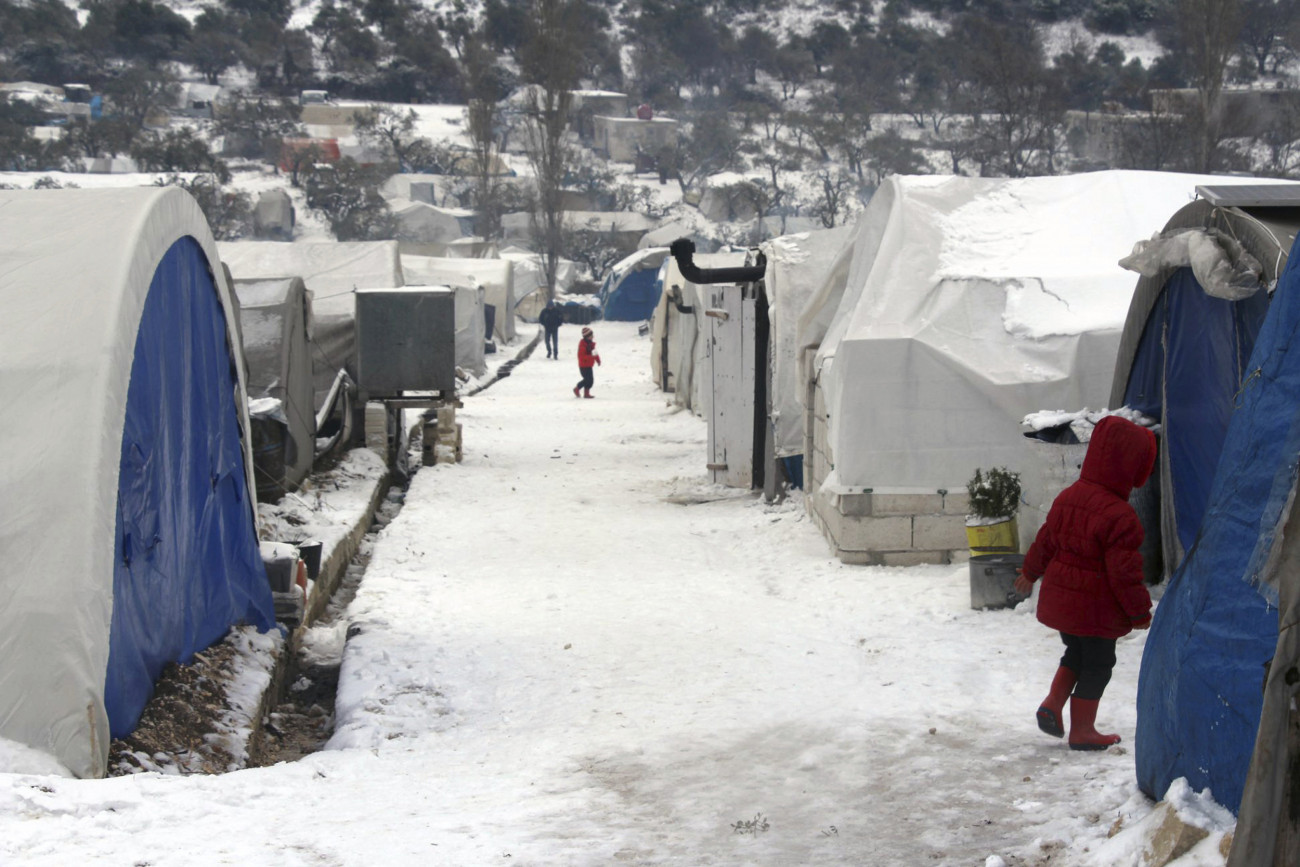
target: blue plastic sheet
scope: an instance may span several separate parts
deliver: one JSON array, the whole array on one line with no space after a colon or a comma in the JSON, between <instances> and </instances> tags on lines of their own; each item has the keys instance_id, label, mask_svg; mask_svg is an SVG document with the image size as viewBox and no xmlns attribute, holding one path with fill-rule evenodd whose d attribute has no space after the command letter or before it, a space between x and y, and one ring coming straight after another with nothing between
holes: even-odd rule
<instances>
[{"instance_id":1,"label":"blue plastic sheet","mask_svg":"<svg viewBox=\"0 0 1300 867\"><path fill-rule=\"evenodd\" d=\"M139 326L125 412L117 506L113 603L105 699L112 737L121 737L133 731L166 662L184 662L225 635L231 625L244 622L264 630L274 626L273 607L248 494L236 403L236 381L227 342L226 320L201 247L191 238L182 238L168 250L153 276Z\"/></svg>"},{"instance_id":2,"label":"blue plastic sheet","mask_svg":"<svg viewBox=\"0 0 1300 867\"><path fill-rule=\"evenodd\" d=\"M1195 790L1209 788L1217 801L1234 812L1239 808L1259 723L1266 663L1272 658L1278 635L1278 612L1271 602L1272 590L1259 584L1295 479L1300 443L1300 365L1288 355L1300 329L1300 272L1294 248L1256 338L1248 323L1235 335L1239 344L1254 343L1234 403L1208 495L1204 519L1189 553L1174 575L1157 611L1145 649L1138 687L1138 727L1135 754L1139 786L1149 795L1159 799L1174 780L1184 776Z\"/></svg>"},{"instance_id":3,"label":"blue plastic sheet","mask_svg":"<svg viewBox=\"0 0 1300 867\"><path fill-rule=\"evenodd\" d=\"M1167 450L1177 532L1184 551L1191 548L1203 517L1211 485L1246 362L1267 309L1267 295L1262 292L1235 303L1206 295L1189 268L1181 268L1170 278L1148 320L1135 358L1126 392L1124 404L1162 421L1162 446Z\"/></svg>"},{"instance_id":4,"label":"blue plastic sheet","mask_svg":"<svg viewBox=\"0 0 1300 867\"><path fill-rule=\"evenodd\" d=\"M651 318L659 301L662 286L657 269L634 269L625 275L621 281L614 283L612 276L606 280L601 295L603 319L618 321L643 321Z\"/></svg>"}]
</instances>

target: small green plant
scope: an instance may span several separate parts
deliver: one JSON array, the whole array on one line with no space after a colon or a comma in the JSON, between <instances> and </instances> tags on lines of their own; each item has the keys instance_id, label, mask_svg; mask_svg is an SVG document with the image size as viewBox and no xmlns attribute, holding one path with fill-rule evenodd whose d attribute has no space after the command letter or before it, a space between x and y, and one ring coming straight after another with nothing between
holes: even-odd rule
<instances>
[{"instance_id":1,"label":"small green plant","mask_svg":"<svg viewBox=\"0 0 1300 867\"><path fill-rule=\"evenodd\" d=\"M1021 496L1020 474L1002 467L996 467L986 470L976 469L974 476L967 484L970 514L975 518L984 519L1010 518L1016 516Z\"/></svg>"},{"instance_id":2,"label":"small green plant","mask_svg":"<svg viewBox=\"0 0 1300 867\"><path fill-rule=\"evenodd\" d=\"M747 834L755 836L759 833L765 832L770 828L767 819L763 817L761 813L757 813L753 820L741 820L731 825L734 833L741 834Z\"/></svg>"}]
</instances>

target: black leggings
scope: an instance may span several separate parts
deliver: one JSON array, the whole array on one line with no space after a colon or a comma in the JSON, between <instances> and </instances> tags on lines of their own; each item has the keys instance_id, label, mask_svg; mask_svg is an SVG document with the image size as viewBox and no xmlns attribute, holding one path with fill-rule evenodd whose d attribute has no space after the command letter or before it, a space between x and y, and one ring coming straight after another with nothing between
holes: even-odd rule
<instances>
[{"instance_id":1,"label":"black leggings","mask_svg":"<svg viewBox=\"0 0 1300 867\"><path fill-rule=\"evenodd\" d=\"M1061 637L1066 649L1059 664L1074 671L1078 679L1073 693L1075 697L1087 700L1100 700L1111 677L1116 660L1116 640L1097 637L1077 636L1061 632Z\"/></svg>"},{"instance_id":2,"label":"black leggings","mask_svg":"<svg viewBox=\"0 0 1300 867\"><path fill-rule=\"evenodd\" d=\"M576 387L589 390L594 384L594 379L593 368L589 367L580 367L581 380Z\"/></svg>"}]
</instances>

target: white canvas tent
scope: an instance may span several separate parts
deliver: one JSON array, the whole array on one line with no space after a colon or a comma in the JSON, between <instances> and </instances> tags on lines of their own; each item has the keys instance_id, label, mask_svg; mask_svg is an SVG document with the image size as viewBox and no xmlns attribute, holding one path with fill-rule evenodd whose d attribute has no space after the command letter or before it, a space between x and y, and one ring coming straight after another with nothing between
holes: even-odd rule
<instances>
[{"instance_id":1,"label":"white canvas tent","mask_svg":"<svg viewBox=\"0 0 1300 867\"><path fill-rule=\"evenodd\" d=\"M1023 441L1021 421L1038 410L1105 406L1133 281L1117 264L1138 238L1191 198L1199 177L1164 173L1109 171L1090 174L1013 180L946 177L889 177L857 223L852 245L800 320L800 347L818 347L810 372L814 397L812 435L804 460L810 505L843 557L868 562L944 561L966 547L961 526L966 484L976 468L1002 466L1021 472L1027 506L1021 510L1021 537L1029 539L1046 513L1044 470ZM898 526L873 523L887 497L911 498Z\"/></svg>"},{"instance_id":2,"label":"white canvas tent","mask_svg":"<svg viewBox=\"0 0 1300 867\"><path fill-rule=\"evenodd\" d=\"M773 447L776 458L786 458L803 455L804 443L803 387L799 372L799 352L798 327L801 314L825 282L851 235L850 227L844 227L784 236L759 245L767 260L767 271L764 279L769 312L771 372L770 418L773 429Z\"/></svg>"},{"instance_id":3,"label":"white canvas tent","mask_svg":"<svg viewBox=\"0 0 1300 867\"><path fill-rule=\"evenodd\" d=\"M254 233L259 240L291 241L294 233L296 215L292 200L287 191L280 189L264 191L258 198L254 208Z\"/></svg>"},{"instance_id":4,"label":"white canvas tent","mask_svg":"<svg viewBox=\"0 0 1300 867\"><path fill-rule=\"evenodd\" d=\"M404 254L401 258L404 275L408 285L440 285L480 288L484 290L484 301L495 308L493 331L494 336L503 343L512 342L517 335L514 311L516 303L512 263L502 259L454 258L410 255Z\"/></svg>"},{"instance_id":5,"label":"white canvas tent","mask_svg":"<svg viewBox=\"0 0 1300 867\"><path fill-rule=\"evenodd\" d=\"M285 492L297 490L312 468L315 449L316 426L309 328L311 316L310 297L300 277L268 280L235 281L234 288L239 304L240 329L248 375L248 389L253 429L256 482L259 498L276 499Z\"/></svg>"},{"instance_id":6,"label":"white canvas tent","mask_svg":"<svg viewBox=\"0 0 1300 867\"><path fill-rule=\"evenodd\" d=\"M0 295L6 311L0 336L0 394L12 420L0 429L0 474L6 505L0 531L0 737L46 751L79 777L105 774L110 740L132 731L162 667L207 647L240 620L268 628L274 623L270 592L258 549L242 355L234 344L236 310L205 218L190 195L175 187L0 192Z\"/></svg>"},{"instance_id":7,"label":"white canvas tent","mask_svg":"<svg viewBox=\"0 0 1300 867\"><path fill-rule=\"evenodd\" d=\"M470 234L469 228L474 212L466 210L443 208L422 202L403 199L391 199L389 206L397 222L397 238L402 241L438 246L440 253L445 246Z\"/></svg>"}]
</instances>

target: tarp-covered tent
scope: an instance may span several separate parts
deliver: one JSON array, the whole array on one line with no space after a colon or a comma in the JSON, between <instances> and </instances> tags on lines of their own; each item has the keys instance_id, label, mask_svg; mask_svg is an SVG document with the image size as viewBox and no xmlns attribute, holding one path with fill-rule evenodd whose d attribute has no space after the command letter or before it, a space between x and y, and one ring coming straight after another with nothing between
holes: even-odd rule
<instances>
[{"instance_id":1,"label":"tarp-covered tent","mask_svg":"<svg viewBox=\"0 0 1300 867\"><path fill-rule=\"evenodd\" d=\"M503 344L513 341L517 335L514 312L516 301L514 290L513 263L500 259L432 257L403 254L401 258L404 275L408 285L436 285L459 286L483 289L485 303L494 307L493 333Z\"/></svg>"},{"instance_id":2,"label":"tarp-covered tent","mask_svg":"<svg viewBox=\"0 0 1300 867\"><path fill-rule=\"evenodd\" d=\"M1016 179L891 176L881 185L858 222L846 274L838 266L802 317L800 346L820 346L811 372L825 400L830 467L818 489L822 504L854 490L908 494L962 491L977 467L1005 466L1021 473L1027 507L1021 511L1021 536L1032 535L1046 513L1044 468L1023 442L1020 423L1027 414L1049 408L1102 407L1107 402L1120 334L1133 290L1132 277L1117 264L1139 238L1191 197L1202 177L1154 172L1110 171L1068 176Z\"/></svg>"},{"instance_id":3,"label":"tarp-covered tent","mask_svg":"<svg viewBox=\"0 0 1300 867\"><path fill-rule=\"evenodd\" d=\"M397 236L398 240L438 246L437 253L448 244L471 234L473 211L443 208L422 202L402 199L391 199L389 206L397 222Z\"/></svg>"},{"instance_id":4,"label":"tarp-covered tent","mask_svg":"<svg viewBox=\"0 0 1300 867\"><path fill-rule=\"evenodd\" d=\"M481 376L486 372L485 347L486 320L485 315L485 293L482 288L462 285L451 287L455 294L454 305L455 327L455 356L456 366L476 376Z\"/></svg>"},{"instance_id":5,"label":"tarp-covered tent","mask_svg":"<svg viewBox=\"0 0 1300 867\"><path fill-rule=\"evenodd\" d=\"M1163 231L1126 260L1142 268L1121 343L1110 401L1137 409L1160 422L1160 464L1154 478L1160 509L1145 531L1159 543L1152 578L1172 573L1144 649L1138 696L1137 772L1142 789L1160 798L1174 779L1185 776L1195 789L1211 788L1217 801L1235 812L1240 804L1260 713L1266 663L1273 657L1278 634L1277 591L1277 542L1294 487L1300 393L1288 347L1294 331L1300 278L1287 258L1300 223L1300 209L1293 206L1218 205L1203 198L1177 210Z\"/></svg>"},{"instance_id":6,"label":"tarp-covered tent","mask_svg":"<svg viewBox=\"0 0 1300 867\"><path fill-rule=\"evenodd\" d=\"M339 370L346 369L355 383L355 290L398 288L404 284L397 241L377 242L300 242L289 244L270 242L223 242L218 245L222 260L237 280L301 277L312 296L311 337L315 408L319 410L330 391Z\"/></svg>"},{"instance_id":7,"label":"tarp-covered tent","mask_svg":"<svg viewBox=\"0 0 1300 867\"><path fill-rule=\"evenodd\" d=\"M773 448L777 459L795 459L802 455L804 447L803 387L799 372L799 356L798 325L803 311L825 282L851 235L850 227L837 228L778 237L759 246L768 263L764 280L769 311L770 347L770 420L773 431ZM797 464L788 471L799 476Z\"/></svg>"},{"instance_id":8,"label":"tarp-covered tent","mask_svg":"<svg viewBox=\"0 0 1300 867\"><path fill-rule=\"evenodd\" d=\"M242 356L232 345L235 309L207 223L193 198L176 187L0 192L0 295L6 312L0 344L0 395L14 420L0 429L0 475L8 505L0 525L0 600L0 736L50 753L79 777L103 776L111 740L133 730L165 663L186 660L242 621L267 629L274 624L272 601L257 539ZM58 432L78 432L72 447Z\"/></svg>"},{"instance_id":9,"label":"tarp-covered tent","mask_svg":"<svg viewBox=\"0 0 1300 867\"><path fill-rule=\"evenodd\" d=\"M254 207L253 220L255 237L261 240L291 241L293 239L296 215L292 200L288 193L282 189L266 191L260 194Z\"/></svg>"},{"instance_id":10,"label":"tarp-covered tent","mask_svg":"<svg viewBox=\"0 0 1300 867\"><path fill-rule=\"evenodd\" d=\"M659 272L668 251L665 246L637 251L614 265L604 281L600 293L603 319L617 321L643 321L652 317L662 291Z\"/></svg>"},{"instance_id":11,"label":"tarp-covered tent","mask_svg":"<svg viewBox=\"0 0 1300 867\"><path fill-rule=\"evenodd\" d=\"M276 500L285 492L297 490L312 469L316 432L310 340L310 298L301 277L268 280L235 281L234 288L238 300L242 342L248 373L247 386L252 424L254 467L258 498Z\"/></svg>"}]
</instances>

